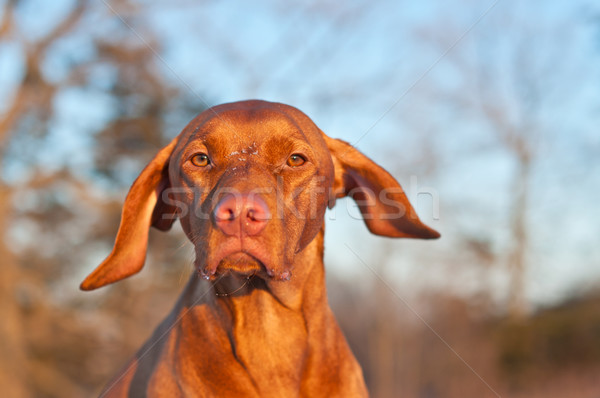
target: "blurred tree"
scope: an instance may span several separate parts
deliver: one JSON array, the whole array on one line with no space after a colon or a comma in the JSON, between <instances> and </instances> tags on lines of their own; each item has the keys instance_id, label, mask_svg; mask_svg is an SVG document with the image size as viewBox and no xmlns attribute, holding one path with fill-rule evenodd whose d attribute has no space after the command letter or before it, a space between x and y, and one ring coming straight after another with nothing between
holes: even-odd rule
<instances>
[{"instance_id":1,"label":"blurred tree","mask_svg":"<svg viewBox=\"0 0 600 398\"><path fill-rule=\"evenodd\" d=\"M484 153L502 156L511 167L508 183L499 194L507 198L506 212L495 229L488 229L494 236L492 240L503 249L488 247L483 254L478 240L488 246L486 237L463 237L464 241L476 257L481 255L482 264L503 262L508 275L506 309L514 319L521 319L532 311L527 299L528 258L532 244L531 220L532 214L532 191L537 177L535 173L542 153L555 142L555 127L547 122L564 106L560 99L567 98L573 82L565 84L565 70L574 65L567 63L568 36L570 19L559 25L539 22L534 26L511 10L497 11L490 15L454 48L453 41L464 32L464 28L459 28L447 20L420 30L419 35L426 42L442 49L453 48L440 61L438 72L426 93L432 104L440 105L453 114L454 123L459 123L456 114L460 112L469 125L464 127L464 144L457 148L459 155L451 154L453 163L458 158L471 161Z\"/></svg>"},{"instance_id":2,"label":"blurred tree","mask_svg":"<svg viewBox=\"0 0 600 398\"><path fill-rule=\"evenodd\" d=\"M113 292L106 306L94 316L86 312L100 296L81 297L76 293L77 279L84 274L83 265L93 264L109 251L118 223L123 192L154 153L180 130L191 117L203 109L200 98L181 89L166 79L155 56L161 47L144 13L133 12L139 5L135 1L121 0L112 6L83 0L76 1L57 18L55 13L44 19L43 12L36 13L38 31L32 31L27 24L27 7L44 7L43 2L10 0L3 3L0 25L0 45L16 47L15 56L10 62L21 66L20 77L6 94L7 102L0 116L0 230L4 232L0 239L0 311L4 320L0 326L0 383L6 396L88 396L114 370L116 356L125 359L147 334L179 288L182 268L160 269L163 276L145 305L155 302L150 313L134 303L133 297L141 298L146 291L129 283ZM187 253L177 249L176 233L153 243L149 259L160 257L166 252L173 263L189 261ZM107 331L92 327L112 312L114 320L123 312L129 316L128 333L122 334L118 325L107 339ZM93 360L85 358L93 352Z\"/></svg>"},{"instance_id":3,"label":"blurred tree","mask_svg":"<svg viewBox=\"0 0 600 398\"><path fill-rule=\"evenodd\" d=\"M3 41L22 41L22 48L24 69L21 80L15 89L12 100L0 118L0 152L1 156L0 173L5 166L8 143L17 130L20 123L24 123L27 117L37 117L40 123L46 123L50 113L51 101L55 91L54 85L45 80L41 71L41 59L50 46L58 38L71 31L82 15L83 4L77 4L68 16L45 35L35 42L25 42L19 35L16 17L18 1L9 0L4 3L0 25L0 36ZM18 266L18 261L6 244L5 235L0 238L0 256L2 260L0 294L0 308L3 320L0 333L2 343L0 347L0 384L6 388L3 392L10 396L17 397L26 396L29 370L31 370L26 360L27 354L25 349L26 341L23 316L19 300L19 290L29 278ZM9 215L11 214L14 188L0 179L0 231L8 231L10 227Z\"/></svg>"}]
</instances>

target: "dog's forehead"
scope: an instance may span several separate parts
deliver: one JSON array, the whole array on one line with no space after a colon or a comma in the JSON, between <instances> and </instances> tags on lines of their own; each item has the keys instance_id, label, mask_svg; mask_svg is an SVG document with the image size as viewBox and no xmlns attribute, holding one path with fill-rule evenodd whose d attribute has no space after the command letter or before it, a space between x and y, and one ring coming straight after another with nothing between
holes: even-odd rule
<instances>
[{"instance_id":1,"label":"dog's forehead","mask_svg":"<svg viewBox=\"0 0 600 398\"><path fill-rule=\"evenodd\" d=\"M285 115L270 109L242 110L235 109L219 113L210 118L204 123L196 128L191 138L204 140L217 139L224 142L229 145L238 146L259 145L275 136L286 137L302 140L308 140L301 129L290 118Z\"/></svg>"},{"instance_id":2,"label":"dog's forehead","mask_svg":"<svg viewBox=\"0 0 600 398\"><path fill-rule=\"evenodd\" d=\"M292 107L282 104L253 100L220 105L206 110L189 123L182 133L179 144L179 149L193 141L204 141L217 140L231 147L242 147L259 146L263 143L278 138L305 141L311 146L323 144L320 130L316 126L306 115Z\"/></svg>"}]
</instances>

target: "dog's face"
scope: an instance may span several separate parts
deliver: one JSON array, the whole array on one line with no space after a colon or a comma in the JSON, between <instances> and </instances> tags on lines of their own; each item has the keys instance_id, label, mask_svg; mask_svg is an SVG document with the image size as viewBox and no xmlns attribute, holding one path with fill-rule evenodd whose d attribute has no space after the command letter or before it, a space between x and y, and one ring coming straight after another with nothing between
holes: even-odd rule
<instances>
[{"instance_id":1,"label":"dog's face","mask_svg":"<svg viewBox=\"0 0 600 398\"><path fill-rule=\"evenodd\" d=\"M162 197L174 207L188 237L195 245L196 265L203 276L208 279L227 272L234 272L245 275L256 274L266 278L289 279L294 256L312 240L322 227L329 191L334 179L333 163L322 134L309 119L282 105L275 107L259 100L217 107L193 120L185 129L170 159L169 171L170 189L163 190Z\"/></svg>"},{"instance_id":2,"label":"dog's face","mask_svg":"<svg viewBox=\"0 0 600 398\"><path fill-rule=\"evenodd\" d=\"M396 180L384 170L345 142L326 137L305 114L290 106L262 101L246 101L213 107L196 117L173 142L161 150L133 184L125 202L121 223L113 252L80 286L86 291L121 279L139 271L144 264L148 229L151 225L162 230L168 230L176 218L180 220L185 232L195 247L197 269L207 279L214 279L219 275L230 274L244 276L257 275L266 279L287 280L292 276L294 259L315 237L322 228L326 206L333 206L337 197L350 196L356 201L370 232L388 237L437 238L440 234L421 223Z\"/></svg>"}]
</instances>

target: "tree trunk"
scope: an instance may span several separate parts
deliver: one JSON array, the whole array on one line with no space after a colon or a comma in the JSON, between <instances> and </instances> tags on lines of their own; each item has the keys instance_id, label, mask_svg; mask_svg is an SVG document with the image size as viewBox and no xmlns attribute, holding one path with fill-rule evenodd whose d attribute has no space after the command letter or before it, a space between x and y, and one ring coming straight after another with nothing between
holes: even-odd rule
<instances>
[{"instance_id":1,"label":"tree trunk","mask_svg":"<svg viewBox=\"0 0 600 398\"><path fill-rule=\"evenodd\" d=\"M522 151L518 156L516 172L514 179L513 199L511 213L511 233L513 241L511 250L508 257L510 274L509 299L508 308L510 317L514 320L523 319L527 314L528 310L526 296L526 252L528 244L528 238L526 221L526 216L528 212L529 180L531 168L531 161L526 151Z\"/></svg>"},{"instance_id":2,"label":"tree trunk","mask_svg":"<svg viewBox=\"0 0 600 398\"><path fill-rule=\"evenodd\" d=\"M23 326L22 313L17 300L17 291L20 280L20 271L13 255L6 245L5 237L7 229L7 214L10 214L10 207L11 192L10 188L0 182L0 304L0 386L2 386L2 396L19 398L28 396L26 379L27 373L26 348Z\"/></svg>"}]
</instances>

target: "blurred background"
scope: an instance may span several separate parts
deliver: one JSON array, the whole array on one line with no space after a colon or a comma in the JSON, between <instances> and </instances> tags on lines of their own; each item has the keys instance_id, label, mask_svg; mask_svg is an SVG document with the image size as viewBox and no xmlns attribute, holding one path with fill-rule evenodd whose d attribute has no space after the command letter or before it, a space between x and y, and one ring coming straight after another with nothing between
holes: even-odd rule
<instances>
[{"instance_id":1,"label":"blurred background","mask_svg":"<svg viewBox=\"0 0 600 398\"><path fill-rule=\"evenodd\" d=\"M139 275L99 291L80 293L78 283L111 251L126 191L146 163L199 112L218 103L254 98L290 103L307 113L328 135L349 141L397 177L425 222L443 233L439 241L391 240L370 236L351 201L342 201L327 214L326 259L330 302L361 365L373 397L600 397L600 6L596 1L434 0L426 2L348 0L175 1L111 0L0 0L0 386L5 397L93 397L145 340L170 309L192 271L193 252L178 226L167 234L152 230L147 265Z\"/></svg>"}]
</instances>

